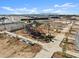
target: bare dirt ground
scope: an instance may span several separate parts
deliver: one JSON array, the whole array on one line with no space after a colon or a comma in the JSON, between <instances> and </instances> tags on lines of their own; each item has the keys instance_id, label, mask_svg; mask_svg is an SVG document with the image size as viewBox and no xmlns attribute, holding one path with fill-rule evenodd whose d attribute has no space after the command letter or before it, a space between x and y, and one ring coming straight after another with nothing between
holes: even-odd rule
<instances>
[{"instance_id":1,"label":"bare dirt ground","mask_svg":"<svg viewBox=\"0 0 79 59\"><path fill-rule=\"evenodd\" d=\"M37 44L36 44L32 46L30 46L18 40L16 39L18 38L8 36L4 34L2 36L0 33L0 57L5 58L3 57L7 58L5 57L10 58L25 58L30 57L28 58L33 57L41 50L41 46Z\"/></svg>"},{"instance_id":2,"label":"bare dirt ground","mask_svg":"<svg viewBox=\"0 0 79 59\"><path fill-rule=\"evenodd\" d=\"M68 40L67 46L67 50L69 50L75 52L76 47L75 44L74 40ZM63 40L60 45L60 47L64 48L63 47L64 42L65 43L67 43Z\"/></svg>"},{"instance_id":3,"label":"bare dirt ground","mask_svg":"<svg viewBox=\"0 0 79 59\"><path fill-rule=\"evenodd\" d=\"M21 35L28 38L32 39L32 36L30 35L25 31L24 30L24 29L20 30L19 30L15 32L16 34Z\"/></svg>"},{"instance_id":4,"label":"bare dirt ground","mask_svg":"<svg viewBox=\"0 0 79 59\"><path fill-rule=\"evenodd\" d=\"M67 54L66 55L65 57L63 54L64 53L57 51L59 52L55 52L51 58L72 58L72 56Z\"/></svg>"}]
</instances>

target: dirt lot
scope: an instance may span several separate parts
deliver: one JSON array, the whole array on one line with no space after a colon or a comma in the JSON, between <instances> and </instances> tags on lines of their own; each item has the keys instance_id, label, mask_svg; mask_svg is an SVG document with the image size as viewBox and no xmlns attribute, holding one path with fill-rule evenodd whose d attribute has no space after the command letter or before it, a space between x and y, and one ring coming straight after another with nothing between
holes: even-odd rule
<instances>
[{"instance_id":1,"label":"dirt lot","mask_svg":"<svg viewBox=\"0 0 79 59\"><path fill-rule=\"evenodd\" d=\"M0 57L5 58L3 57L12 58L16 58L14 57L18 58L22 58L33 57L40 51L42 47L40 45L36 44L32 46L30 46L18 40L16 39L18 38L7 36L6 34L2 34L2 36L0 33Z\"/></svg>"},{"instance_id":2,"label":"dirt lot","mask_svg":"<svg viewBox=\"0 0 79 59\"><path fill-rule=\"evenodd\" d=\"M32 36L27 33L24 29L20 30L19 30L15 32L16 34L21 35L28 38L32 39Z\"/></svg>"},{"instance_id":3,"label":"dirt lot","mask_svg":"<svg viewBox=\"0 0 79 59\"><path fill-rule=\"evenodd\" d=\"M74 53L76 48L74 40L68 40L67 47L66 49L72 51L74 51ZM66 42L63 40L60 45L60 47L64 48L63 47L63 44Z\"/></svg>"},{"instance_id":4,"label":"dirt lot","mask_svg":"<svg viewBox=\"0 0 79 59\"><path fill-rule=\"evenodd\" d=\"M63 54L64 53L57 51L59 52L55 52L51 58L72 58L74 56L72 56L68 54L67 53L65 57Z\"/></svg>"}]
</instances>

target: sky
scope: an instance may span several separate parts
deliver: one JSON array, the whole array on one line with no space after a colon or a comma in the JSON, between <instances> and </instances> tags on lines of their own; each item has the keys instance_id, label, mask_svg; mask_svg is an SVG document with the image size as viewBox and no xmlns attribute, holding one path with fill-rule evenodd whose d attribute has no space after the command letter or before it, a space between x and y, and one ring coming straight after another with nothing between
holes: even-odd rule
<instances>
[{"instance_id":1,"label":"sky","mask_svg":"<svg viewBox=\"0 0 79 59\"><path fill-rule=\"evenodd\" d=\"M0 14L34 14L47 13L52 13L65 14L79 14L79 0L0 0Z\"/></svg>"}]
</instances>

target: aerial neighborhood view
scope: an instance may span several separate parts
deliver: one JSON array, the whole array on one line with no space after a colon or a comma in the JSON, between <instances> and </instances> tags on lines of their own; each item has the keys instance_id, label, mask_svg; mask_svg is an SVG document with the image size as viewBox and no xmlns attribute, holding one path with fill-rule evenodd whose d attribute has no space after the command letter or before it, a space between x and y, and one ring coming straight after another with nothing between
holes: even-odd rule
<instances>
[{"instance_id":1,"label":"aerial neighborhood view","mask_svg":"<svg viewBox=\"0 0 79 59\"><path fill-rule=\"evenodd\" d=\"M0 0L0 58L79 58L79 3L78 5L79 1L77 0L59 0L61 1L57 0Z\"/></svg>"}]
</instances>

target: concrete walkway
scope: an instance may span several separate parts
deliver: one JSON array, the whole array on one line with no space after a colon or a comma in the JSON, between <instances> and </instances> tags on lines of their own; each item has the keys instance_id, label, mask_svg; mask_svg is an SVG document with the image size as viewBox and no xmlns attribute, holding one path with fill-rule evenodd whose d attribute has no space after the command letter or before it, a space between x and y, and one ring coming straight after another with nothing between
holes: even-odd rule
<instances>
[{"instance_id":1,"label":"concrete walkway","mask_svg":"<svg viewBox=\"0 0 79 59\"><path fill-rule=\"evenodd\" d=\"M79 51L77 52L73 52L68 50L67 52L66 50L66 53L76 57L77 58L79 58Z\"/></svg>"},{"instance_id":2,"label":"concrete walkway","mask_svg":"<svg viewBox=\"0 0 79 59\"><path fill-rule=\"evenodd\" d=\"M15 34L7 31L3 31L9 35L16 37L17 37L26 41L30 41L31 43L35 43L41 45L42 47L43 43L39 42L40 41L30 39L22 36L20 35Z\"/></svg>"},{"instance_id":3,"label":"concrete walkway","mask_svg":"<svg viewBox=\"0 0 79 59\"><path fill-rule=\"evenodd\" d=\"M59 45L63 39L64 37L64 35L62 34L58 34L55 39L57 39L57 41L48 43L44 43L43 48L45 48L41 50L35 57L36 58L41 58L39 57L44 58L50 58L53 54L54 52L58 51L62 51L62 50L59 46ZM61 35L61 36L60 37L60 35ZM45 50L44 51L44 49L45 49Z\"/></svg>"}]
</instances>

